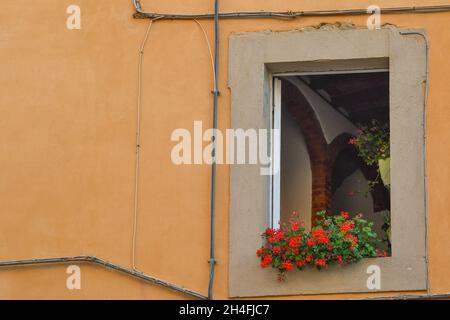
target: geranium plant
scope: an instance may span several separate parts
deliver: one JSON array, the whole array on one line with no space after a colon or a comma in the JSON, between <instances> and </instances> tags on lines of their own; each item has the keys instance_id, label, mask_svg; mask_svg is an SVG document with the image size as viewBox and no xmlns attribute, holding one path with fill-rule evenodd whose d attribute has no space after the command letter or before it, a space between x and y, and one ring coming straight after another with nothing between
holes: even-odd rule
<instances>
[{"instance_id":1,"label":"geranium plant","mask_svg":"<svg viewBox=\"0 0 450 320\"><path fill-rule=\"evenodd\" d=\"M379 160L386 159L390 157L390 137L389 128L387 124L382 124L375 120L372 120L371 126L364 126L359 129L358 128L357 137L350 139L349 143L356 146L358 150L359 156L363 158L367 165L372 165L377 164Z\"/></svg>"},{"instance_id":2,"label":"geranium plant","mask_svg":"<svg viewBox=\"0 0 450 320\"><path fill-rule=\"evenodd\" d=\"M361 157L368 166L372 166L377 165L378 177L373 181L368 181L368 191L372 191L380 178L386 188L390 191L390 133L388 124L382 124L376 120L372 120L371 125L361 127L357 133L357 137L350 139L349 144L353 145L357 148L359 156ZM386 234L386 238L384 240L387 244L389 252L391 245L390 232L391 226L390 215L389 211L384 218L383 230Z\"/></svg>"},{"instance_id":3,"label":"geranium plant","mask_svg":"<svg viewBox=\"0 0 450 320\"><path fill-rule=\"evenodd\" d=\"M330 265L342 265L356 262L364 258L380 256L385 256L387 253L379 253L376 248L376 244L380 241L377 234L373 230L373 223L362 219L362 214L350 219L348 211L336 216L327 216L325 212L318 212L317 217L317 224L309 232L305 229L304 225L299 219L298 214L294 213L288 224L278 229L267 229L263 236L267 243L257 251L257 256L260 260L260 267L265 268L271 267L278 270L280 280L284 280L287 272L294 269L302 270L309 268L323 269Z\"/></svg>"},{"instance_id":4,"label":"geranium plant","mask_svg":"<svg viewBox=\"0 0 450 320\"><path fill-rule=\"evenodd\" d=\"M390 189L390 133L388 124L380 124L377 120L372 120L371 126L364 126L359 129L358 128L357 137L350 139L349 144L353 145L357 148L359 156L361 157L368 166L378 165L379 176L386 188ZM378 183L377 179L368 182L369 190L372 190L374 186Z\"/></svg>"}]
</instances>

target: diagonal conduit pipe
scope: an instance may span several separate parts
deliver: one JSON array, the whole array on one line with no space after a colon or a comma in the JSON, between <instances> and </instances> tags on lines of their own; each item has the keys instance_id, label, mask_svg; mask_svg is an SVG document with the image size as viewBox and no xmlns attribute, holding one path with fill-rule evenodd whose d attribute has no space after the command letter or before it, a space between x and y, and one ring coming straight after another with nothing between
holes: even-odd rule
<instances>
[{"instance_id":1,"label":"diagonal conduit pipe","mask_svg":"<svg viewBox=\"0 0 450 320\"><path fill-rule=\"evenodd\" d=\"M94 256L75 256L71 257L54 258L40 259L23 260L5 261L0 261L0 268L11 268L32 266L77 263L87 263L97 265L108 269L113 270L146 282L164 287L173 291L184 294L197 299L204 300L208 298L201 294L170 283L143 273L120 266L121 265L114 264Z\"/></svg>"}]
</instances>

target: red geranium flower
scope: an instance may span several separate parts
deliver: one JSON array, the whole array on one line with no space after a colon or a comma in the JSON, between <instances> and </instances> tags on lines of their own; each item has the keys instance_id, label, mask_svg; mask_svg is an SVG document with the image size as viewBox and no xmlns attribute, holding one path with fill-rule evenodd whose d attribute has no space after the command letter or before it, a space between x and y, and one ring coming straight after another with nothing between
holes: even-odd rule
<instances>
[{"instance_id":1,"label":"red geranium flower","mask_svg":"<svg viewBox=\"0 0 450 320\"><path fill-rule=\"evenodd\" d=\"M301 259L296 262L296 263L298 267L302 267L306 266L306 261Z\"/></svg>"},{"instance_id":2,"label":"red geranium flower","mask_svg":"<svg viewBox=\"0 0 450 320\"><path fill-rule=\"evenodd\" d=\"M329 243L329 238L325 236L323 237L317 239L317 240L319 244L325 244Z\"/></svg>"},{"instance_id":3,"label":"red geranium flower","mask_svg":"<svg viewBox=\"0 0 450 320\"><path fill-rule=\"evenodd\" d=\"M317 230L313 230L312 233L314 238L324 237L322 236L324 236L323 231L322 229L315 229Z\"/></svg>"},{"instance_id":4,"label":"red geranium flower","mask_svg":"<svg viewBox=\"0 0 450 320\"><path fill-rule=\"evenodd\" d=\"M271 263L272 261L272 257L270 255L266 255L263 259L261 263L261 267L263 268L267 268Z\"/></svg>"},{"instance_id":5,"label":"red geranium flower","mask_svg":"<svg viewBox=\"0 0 450 320\"><path fill-rule=\"evenodd\" d=\"M346 222L340 227L340 231L345 233L346 232L352 229L353 225L350 223Z\"/></svg>"},{"instance_id":6,"label":"red geranium flower","mask_svg":"<svg viewBox=\"0 0 450 320\"><path fill-rule=\"evenodd\" d=\"M317 241L320 244L327 244L329 242L329 238L325 235L323 229L317 229L312 231L313 236Z\"/></svg>"},{"instance_id":7,"label":"red geranium flower","mask_svg":"<svg viewBox=\"0 0 450 320\"><path fill-rule=\"evenodd\" d=\"M348 219L349 217L349 213L347 212L342 211L340 214L342 218L343 217L344 219Z\"/></svg>"},{"instance_id":8,"label":"red geranium flower","mask_svg":"<svg viewBox=\"0 0 450 320\"><path fill-rule=\"evenodd\" d=\"M284 239L284 231L280 230L279 229L276 233L276 235L275 235L277 240L280 241Z\"/></svg>"},{"instance_id":9,"label":"red geranium flower","mask_svg":"<svg viewBox=\"0 0 450 320\"><path fill-rule=\"evenodd\" d=\"M256 253L257 257L261 257L264 251L264 248L259 248L261 249L258 249Z\"/></svg>"},{"instance_id":10,"label":"red geranium flower","mask_svg":"<svg viewBox=\"0 0 450 320\"><path fill-rule=\"evenodd\" d=\"M316 259L315 262L316 265L321 267L325 267L327 264L327 260L325 259Z\"/></svg>"},{"instance_id":11,"label":"red geranium flower","mask_svg":"<svg viewBox=\"0 0 450 320\"><path fill-rule=\"evenodd\" d=\"M293 264L291 262L287 261L285 262L283 262L282 265L282 269L287 270L292 270L293 268Z\"/></svg>"},{"instance_id":12,"label":"red geranium flower","mask_svg":"<svg viewBox=\"0 0 450 320\"><path fill-rule=\"evenodd\" d=\"M293 237L295 238L291 238L289 242L289 247L294 249L299 247L300 244L302 239L299 237Z\"/></svg>"},{"instance_id":13,"label":"red geranium flower","mask_svg":"<svg viewBox=\"0 0 450 320\"><path fill-rule=\"evenodd\" d=\"M273 247L272 250L273 253L277 255L281 253L281 248L279 247Z\"/></svg>"},{"instance_id":14,"label":"red geranium flower","mask_svg":"<svg viewBox=\"0 0 450 320\"><path fill-rule=\"evenodd\" d=\"M313 239L309 239L307 243L308 246L311 247L316 245L316 241Z\"/></svg>"}]
</instances>

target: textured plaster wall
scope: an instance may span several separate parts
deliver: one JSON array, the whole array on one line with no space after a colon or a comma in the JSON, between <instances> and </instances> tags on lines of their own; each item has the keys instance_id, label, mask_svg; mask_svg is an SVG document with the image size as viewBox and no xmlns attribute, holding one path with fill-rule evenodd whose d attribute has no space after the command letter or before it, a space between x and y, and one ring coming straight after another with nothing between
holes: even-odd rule
<instances>
[{"instance_id":1,"label":"textured plaster wall","mask_svg":"<svg viewBox=\"0 0 450 320\"><path fill-rule=\"evenodd\" d=\"M131 244L138 50L148 22L132 20L133 9L130 0L47 0L33 1L1 0L0 8L0 260L92 254L125 266L131 264ZM176 128L191 128L195 119L211 125L211 70L208 51L200 29L191 21L158 21L152 28L144 61L142 178L137 253L138 269L205 294L208 280L210 167L204 166L174 166L170 161L170 134ZM401 26L426 28L430 42L430 91L427 122L428 160L428 243L430 293L450 292L450 278L446 270L450 260L447 244L450 240L448 210L450 152L441 143L450 139L448 127L450 117L448 85L450 38L444 31L449 29L450 13L425 14L383 15L383 22ZM97 268L82 266L82 291L68 291L65 286L65 267L0 270L0 298L185 298L180 295ZM284 31L321 23L341 21L364 25L366 17L303 18L296 20L231 20L222 22L219 125L221 129L230 128L230 92L228 88L228 40L231 32L273 30ZM217 230L217 269L214 289L216 298L228 298L229 166L218 166ZM357 8L371 6L372 1L321 1L229 0L222 3L222 11L249 10L307 10ZM144 7L154 11L209 12L214 8L211 0L171 1L142 0ZM82 10L82 31L70 31L65 28L67 6L78 3ZM384 7L439 4L443 1L379 0L378 4ZM369 294L309 296L308 298L365 297ZM210 40L213 36L213 23L204 21Z\"/></svg>"}]
</instances>

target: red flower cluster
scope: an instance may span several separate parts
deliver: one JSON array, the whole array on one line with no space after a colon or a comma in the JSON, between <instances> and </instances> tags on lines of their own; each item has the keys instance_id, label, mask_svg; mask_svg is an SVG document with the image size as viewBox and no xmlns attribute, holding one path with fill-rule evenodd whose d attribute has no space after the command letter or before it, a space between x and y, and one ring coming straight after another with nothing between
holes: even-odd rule
<instances>
[{"instance_id":1,"label":"red flower cluster","mask_svg":"<svg viewBox=\"0 0 450 320\"><path fill-rule=\"evenodd\" d=\"M312 231L312 235L314 240L318 242L316 243L323 244L327 244L329 243L329 239L328 235L325 235L323 229L317 229Z\"/></svg>"},{"instance_id":2,"label":"red flower cluster","mask_svg":"<svg viewBox=\"0 0 450 320\"><path fill-rule=\"evenodd\" d=\"M294 249L298 248L302 240L302 238L300 237L294 237L289 240L289 247L293 249Z\"/></svg>"},{"instance_id":3,"label":"red flower cluster","mask_svg":"<svg viewBox=\"0 0 450 320\"><path fill-rule=\"evenodd\" d=\"M312 247L316 245L316 243L315 239L308 239L307 243L308 247Z\"/></svg>"},{"instance_id":4,"label":"red flower cluster","mask_svg":"<svg viewBox=\"0 0 450 320\"><path fill-rule=\"evenodd\" d=\"M294 222L292 225L292 230L297 231L300 229L300 224L298 222Z\"/></svg>"},{"instance_id":5,"label":"red flower cluster","mask_svg":"<svg viewBox=\"0 0 450 320\"><path fill-rule=\"evenodd\" d=\"M261 266L262 268L266 268L270 265L272 261L272 257L269 255L265 255L262 260L261 262Z\"/></svg>"},{"instance_id":6,"label":"red flower cluster","mask_svg":"<svg viewBox=\"0 0 450 320\"><path fill-rule=\"evenodd\" d=\"M281 248L279 247L273 247L272 250L273 253L277 255L279 255L281 252Z\"/></svg>"},{"instance_id":7,"label":"red flower cluster","mask_svg":"<svg viewBox=\"0 0 450 320\"><path fill-rule=\"evenodd\" d=\"M302 270L307 267L321 269L333 264L338 265L355 262L364 257L387 256L376 251L376 244L379 240L377 235L372 230L373 224L361 219L361 214L349 220L349 212L342 212L336 216L326 216L325 212L319 212L317 216L317 225L310 231L306 231L301 222L292 219L290 224L279 229L267 229L264 236L268 243L257 251L257 255L261 262L261 267L266 268L270 266L278 270L280 279L284 279L285 273L295 268Z\"/></svg>"},{"instance_id":8,"label":"red flower cluster","mask_svg":"<svg viewBox=\"0 0 450 320\"><path fill-rule=\"evenodd\" d=\"M340 231L345 233L353 228L353 225L350 223L346 222L340 227Z\"/></svg>"},{"instance_id":9,"label":"red flower cluster","mask_svg":"<svg viewBox=\"0 0 450 320\"><path fill-rule=\"evenodd\" d=\"M282 263L282 268L285 270L292 270L294 266L293 265L291 262L287 261Z\"/></svg>"},{"instance_id":10,"label":"red flower cluster","mask_svg":"<svg viewBox=\"0 0 450 320\"><path fill-rule=\"evenodd\" d=\"M297 260L296 263L299 268L305 267L307 264L306 260L300 259L301 260Z\"/></svg>"},{"instance_id":11,"label":"red flower cluster","mask_svg":"<svg viewBox=\"0 0 450 320\"><path fill-rule=\"evenodd\" d=\"M354 249L358 242L358 238L357 237L350 234L347 234L343 237L346 239L350 239L351 241L351 247L350 247L352 251Z\"/></svg>"},{"instance_id":12,"label":"red flower cluster","mask_svg":"<svg viewBox=\"0 0 450 320\"><path fill-rule=\"evenodd\" d=\"M316 259L315 262L316 265L320 267L325 267L327 264L327 260L325 259Z\"/></svg>"}]
</instances>

